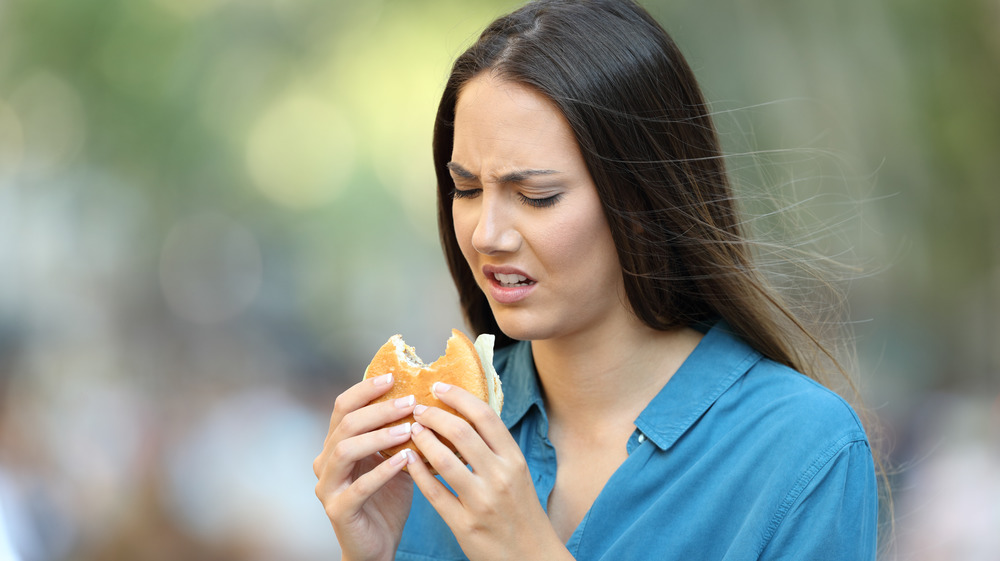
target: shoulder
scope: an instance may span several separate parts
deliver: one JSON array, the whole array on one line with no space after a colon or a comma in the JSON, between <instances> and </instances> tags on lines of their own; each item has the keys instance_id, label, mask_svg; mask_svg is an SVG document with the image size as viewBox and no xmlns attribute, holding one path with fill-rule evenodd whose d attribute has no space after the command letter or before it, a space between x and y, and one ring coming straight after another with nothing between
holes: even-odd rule
<instances>
[{"instance_id":1,"label":"shoulder","mask_svg":"<svg viewBox=\"0 0 1000 561\"><path fill-rule=\"evenodd\" d=\"M772 427L795 433L806 433L816 436L825 435L831 438L851 435L865 440L863 425L854 408L840 395L810 378L788 367L767 359L762 359L749 369L744 377L730 389L733 395L724 397L740 400L745 414L753 411L753 416L763 422L765 427Z\"/></svg>"},{"instance_id":2,"label":"shoulder","mask_svg":"<svg viewBox=\"0 0 1000 561\"><path fill-rule=\"evenodd\" d=\"M850 404L837 393L793 369L766 359L761 359L719 399L716 419L724 428L719 442L728 446L735 470L743 474L742 483L755 491L769 505L762 511L769 514L760 534L763 538L758 547L763 548L783 527L794 536L851 541L868 531L877 502L873 456L861 420Z\"/></svg>"},{"instance_id":3,"label":"shoulder","mask_svg":"<svg viewBox=\"0 0 1000 561\"><path fill-rule=\"evenodd\" d=\"M760 546L778 558L803 556L812 559L841 558L864 559L873 558L877 520L877 489L873 455L862 422L853 407L842 397L830 389L794 370L768 360L760 360L734 389L736 393L732 397L745 403L744 415L756 428L757 466L766 467L753 482L762 489L766 489L774 503ZM826 540L831 551L811 551L818 541Z\"/></svg>"},{"instance_id":4,"label":"shoulder","mask_svg":"<svg viewBox=\"0 0 1000 561\"><path fill-rule=\"evenodd\" d=\"M712 424L719 423L725 440L733 445L733 451L750 460L752 464L766 469L758 475L776 485L773 491L778 491L790 481L797 481L797 489L847 455L859 466L869 466L873 461L868 439L858 415L848 402L838 394L797 371L763 358L721 396L713 409L717 407Z\"/></svg>"}]
</instances>

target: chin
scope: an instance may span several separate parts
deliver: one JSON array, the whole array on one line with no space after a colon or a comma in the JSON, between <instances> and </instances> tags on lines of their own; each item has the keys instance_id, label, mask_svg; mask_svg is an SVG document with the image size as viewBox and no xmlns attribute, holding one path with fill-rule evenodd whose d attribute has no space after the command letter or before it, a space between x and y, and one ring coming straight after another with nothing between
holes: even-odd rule
<instances>
[{"instance_id":1,"label":"chin","mask_svg":"<svg viewBox=\"0 0 1000 561\"><path fill-rule=\"evenodd\" d=\"M494 308L494 316L501 331L510 338L517 340L542 340L551 338L556 334L550 320L540 320L524 310L502 310L498 313Z\"/></svg>"}]
</instances>

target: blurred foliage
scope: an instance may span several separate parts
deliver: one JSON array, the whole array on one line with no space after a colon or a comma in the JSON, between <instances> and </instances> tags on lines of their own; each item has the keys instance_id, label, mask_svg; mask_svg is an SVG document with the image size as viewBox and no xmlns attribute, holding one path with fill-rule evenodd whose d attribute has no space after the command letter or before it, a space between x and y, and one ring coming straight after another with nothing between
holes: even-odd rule
<instances>
[{"instance_id":1,"label":"blurred foliage","mask_svg":"<svg viewBox=\"0 0 1000 561\"><path fill-rule=\"evenodd\" d=\"M268 388L283 396L260 408L293 427L303 422L285 391L318 415L319 444L332 394L358 377L373 349L399 331L428 358L461 316L437 243L429 137L437 100L452 60L488 21L519 2L440 0L0 0L0 451L0 484L4 469L65 482L47 491L51 527L67 529L35 558L159 558L142 544L161 544L164 558L249 558L261 538L212 537L182 524L184 471L170 454L200 448L184 440L217 415L220 402L241 391ZM714 108L734 175L760 230L804 239L856 266L850 293L867 393L889 421L906 418L934 390L996 395L1000 373L1000 157L1000 4L993 0L842 0L838 2L646 0L646 4L686 52ZM320 523L318 545L297 535L294 554L277 538L269 543L290 558L321 558L334 548L319 507L300 516ZM788 231L771 225L773 215L794 217ZM82 449L91 460L78 466L71 458ZM276 487L271 500L288 495L288 487ZM81 449L60 444L78 438Z\"/></svg>"}]
</instances>

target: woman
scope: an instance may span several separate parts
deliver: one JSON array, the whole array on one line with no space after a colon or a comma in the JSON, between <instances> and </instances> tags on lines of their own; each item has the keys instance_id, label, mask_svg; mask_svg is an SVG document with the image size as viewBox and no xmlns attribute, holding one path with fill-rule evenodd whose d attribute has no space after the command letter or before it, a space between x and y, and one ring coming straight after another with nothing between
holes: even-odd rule
<instances>
[{"instance_id":1,"label":"woman","mask_svg":"<svg viewBox=\"0 0 1000 561\"><path fill-rule=\"evenodd\" d=\"M849 405L820 384L823 351L757 273L727 179L714 128L692 73L665 31L639 5L619 0L570 2L535 1L493 23L456 62L440 103L434 133L441 237L470 328L499 337L495 365L504 383L505 403L501 418L461 389L438 385L437 396L471 420L404 400L368 405L392 385L391 375L361 382L338 396L323 452L316 458L317 490L337 534L345 559L874 559L877 500L872 456L862 425ZM375 452L410 439L424 453L441 478L404 453L383 461ZM404 430L377 429L412 413L418 422ZM468 466L441 444L438 434L456 444Z\"/></svg>"}]
</instances>

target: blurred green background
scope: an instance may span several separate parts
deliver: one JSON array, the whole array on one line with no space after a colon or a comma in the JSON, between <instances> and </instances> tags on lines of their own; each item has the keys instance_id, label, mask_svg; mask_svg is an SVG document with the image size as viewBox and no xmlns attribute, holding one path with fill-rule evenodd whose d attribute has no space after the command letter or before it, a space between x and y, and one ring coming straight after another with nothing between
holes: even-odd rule
<instances>
[{"instance_id":1,"label":"blurred green background","mask_svg":"<svg viewBox=\"0 0 1000 561\"><path fill-rule=\"evenodd\" d=\"M322 446L334 395L359 378L374 349L398 331L429 360L442 350L449 328L461 326L455 294L437 243L429 137L436 103L451 62L487 22L520 2L439 0L0 0L0 560L336 559L337 544L313 491L312 460ZM648 0L644 3L676 38L710 98L734 174L761 231L808 243L850 264L848 289L863 394L881 426L880 447L892 462L897 528L885 558L952 561L1000 559L1000 193L1000 3L995 0L738 0Z\"/></svg>"}]
</instances>

